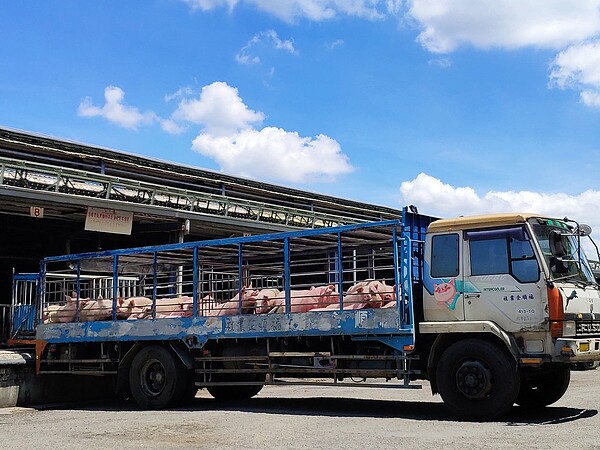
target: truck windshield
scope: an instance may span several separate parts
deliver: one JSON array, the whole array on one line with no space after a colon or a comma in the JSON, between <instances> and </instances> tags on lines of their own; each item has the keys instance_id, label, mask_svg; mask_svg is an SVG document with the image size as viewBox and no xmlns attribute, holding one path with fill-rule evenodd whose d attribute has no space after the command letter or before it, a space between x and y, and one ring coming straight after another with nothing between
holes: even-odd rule
<instances>
[{"instance_id":1,"label":"truck windshield","mask_svg":"<svg viewBox=\"0 0 600 450\"><path fill-rule=\"evenodd\" d=\"M571 229L565 222L552 219L546 219L537 218L528 220L531 226L535 237L542 249L543 255L550 270L550 275L552 280L560 280L562 279L575 282L594 283L595 281L589 264L583 250L579 248L579 238L572 233ZM565 254L562 256L553 255L551 248L551 233L559 233L562 247Z\"/></svg>"}]
</instances>

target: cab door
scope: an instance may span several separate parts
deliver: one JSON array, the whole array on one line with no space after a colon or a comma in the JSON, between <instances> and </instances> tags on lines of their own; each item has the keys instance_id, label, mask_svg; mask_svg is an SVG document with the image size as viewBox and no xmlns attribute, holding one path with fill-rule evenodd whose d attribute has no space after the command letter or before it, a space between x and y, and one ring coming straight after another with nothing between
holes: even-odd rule
<instances>
[{"instance_id":1,"label":"cab door","mask_svg":"<svg viewBox=\"0 0 600 450\"><path fill-rule=\"evenodd\" d=\"M457 232L450 232L431 235L427 235L425 244L426 250L423 278L424 289L423 297L424 321L464 321L463 282L463 268L462 259L463 249L461 233Z\"/></svg>"},{"instance_id":2,"label":"cab door","mask_svg":"<svg viewBox=\"0 0 600 450\"><path fill-rule=\"evenodd\" d=\"M465 320L482 320L493 321L509 332L537 326L543 321L542 301L541 297L542 285L539 266L527 230L522 226L496 229L465 231L463 248L464 260L464 302Z\"/></svg>"}]
</instances>

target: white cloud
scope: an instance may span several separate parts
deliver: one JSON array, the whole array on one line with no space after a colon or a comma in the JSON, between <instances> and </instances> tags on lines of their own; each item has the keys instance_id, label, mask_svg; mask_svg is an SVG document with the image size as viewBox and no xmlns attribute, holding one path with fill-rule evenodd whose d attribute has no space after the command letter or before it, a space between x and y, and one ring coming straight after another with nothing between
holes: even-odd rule
<instances>
[{"instance_id":1,"label":"white cloud","mask_svg":"<svg viewBox=\"0 0 600 450\"><path fill-rule=\"evenodd\" d=\"M438 67L444 69L451 67L452 65L451 61L447 58L433 58L428 61L429 65Z\"/></svg>"},{"instance_id":2,"label":"white cloud","mask_svg":"<svg viewBox=\"0 0 600 450\"><path fill-rule=\"evenodd\" d=\"M482 195L478 194L472 187L455 187L445 183L438 179L421 172L417 177L410 181L402 182L400 188L402 205L415 204L421 212L435 216L448 217L464 215L507 212L538 213L544 215L561 218L566 216L581 223L589 223L596 231L596 236L600 228L600 191L588 190L576 195L571 195L564 193L543 193L528 191L490 191Z\"/></svg>"},{"instance_id":3,"label":"white cloud","mask_svg":"<svg viewBox=\"0 0 600 450\"><path fill-rule=\"evenodd\" d=\"M192 88L188 86L186 86L178 89L178 90L171 94L166 94L164 97L165 102L169 102L175 100L177 100L193 95L194 92Z\"/></svg>"},{"instance_id":4,"label":"white cloud","mask_svg":"<svg viewBox=\"0 0 600 450\"><path fill-rule=\"evenodd\" d=\"M334 50L336 48L344 45L345 44L344 40L340 39L338 39L328 45L328 49L330 50Z\"/></svg>"},{"instance_id":5,"label":"white cloud","mask_svg":"<svg viewBox=\"0 0 600 450\"><path fill-rule=\"evenodd\" d=\"M600 108L600 92L596 91L585 90L580 93L581 100L584 104L590 107L596 108Z\"/></svg>"},{"instance_id":6,"label":"white cloud","mask_svg":"<svg viewBox=\"0 0 600 450\"><path fill-rule=\"evenodd\" d=\"M233 134L242 129L250 128L252 123L261 123L264 119L264 114L250 109L244 104L236 89L223 82L215 82L210 85L203 87L199 99L185 99L180 102L178 108L173 114L172 119L180 121L185 121L204 126L204 132L212 135L225 136Z\"/></svg>"},{"instance_id":7,"label":"white cloud","mask_svg":"<svg viewBox=\"0 0 600 450\"><path fill-rule=\"evenodd\" d=\"M560 49L567 45L587 39L600 32L600 0L579 0L575 1L553 0L477 0L409 0L409 17L416 21L422 30L417 39L428 50L435 53L447 53L466 43L484 49L495 47L511 49L531 46L534 47Z\"/></svg>"},{"instance_id":8,"label":"white cloud","mask_svg":"<svg viewBox=\"0 0 600 450\"><path fill-rule=\"evenodd\" d=\"M266 127L261 130L246 129L229 136L218 136L202 133L194 139L192 148L202 154L215 160L224 171L244 176L266 180L300 182L305 181L330 181L338 175L353 171L346 155L341 152L340 144L329 137L320 134L316 138L302 137L296 132L290 132L276 127Z\"/></svg>"},{"instance_id":9,"label":"white cloud","mask_svg":"<svg viewBox=\"0 0 600 450\"><path fill-rule=\"evenodd\" d=\"M600 42L596 40L600 35L600 0L581 0L568 2L563 0L478 0L408 0L408 11L406 15L421 31L416 40L431 53L449 53L464 45L469 45L482 49L498 48L511 49L530 47L562 50L550 64L550 87L579 90L581 102L590 107L600 108Z\"/></svg>"},{"instance_id":10,"label":"white cloud","mask_svg":"<svg viewBox=\"0 0 600 450\"><path fill-rule=\"evenodd\" d=\"M268 31L261 32L257 34L251 39L242 48L235 57L236 61L242 64L249 65L260 63L260 57L252 55L252 50L256 47L262 45L269 46L277 50L281 50L295 55L297 52L294 46L293 40L281 40L278 35L274 30L266 30Z\"/></svg>"},{"instance_id":11,"label":"white cloud","mask_svg":"<svg viewBox=\"0 0 600 450\"><path fill-rule=\"evenodd\" d=\"M91 97L85 97L81 102L78 108L78 114L82 117L102 117L111 122L126 129L136 129L141 125L146 125L160 120L153 111L149 111L142 113L137 108L125 105L123 102L125 93L121 88L114 86L107 86L104 92L105 104L101 107L93 105Z\"/></svg>"},{"instance_id":12,"label":"white cloud","mask_svg":"<svg viewBox=\"0 0 600 450\"><path fill-rule=\"evenodd\" d=\"M83 117L102 117L119 126L134 129L143 124L158 123L164 131L173 134L184 132L190 123L202 127L200 133L193 141L192 149L217 162L221 169L230 173L264 180L300 182L313 181L332 181L338 175L348 173L354 170L339 144L334 139L321 134L315 137L303 137L296 133L273 127L266 127L259 130L254 127L263 123L265 116L262 112L250 109L239 96L238 90L224 82L215 82L202 88L199 98L184 98L193 92L190 88L182 88L174 93L165 96L165 101L181 98L178 106L169 119L163 119L151 111L140 113L137 108L123 105L124 93L119 87L109 86L105 89L105 105L97 107L88 96L79 104L78 114Z\"/></svg>"},{"instance_id":13,"label":"white cloud","mask_svg":"<svg viewBox=\"0 0 600 450\"><path fill-rule=\"evenodd\" d=\"M207 11L217 7L223 6L227 6L229 10L232 10L239 0L182 0L183 2L188 4L192 9L199 9L205 11Z\"/></svg>"},{"instance_id":14,"label":"white cloud","mask_svg":"<svg viewBox=\"0 0 600 450\"><path fill-rule=\"evenodd\" d=\"M583 103L591 107L600 107L600 41L592 41L571 46L558 54L552 62L550 66L550 86L562 89L575 89L580 91L580 97Z\"/></svg>"},{"instance_id":15,"label":"white cloud","mask_svg":"<svg viewBox=\"0 0 600 450\"><path fill-rule=\"evenodd\" d=\"M316 21L330 20L339 16L352 16L372 20L382 18L391 13L399 12L402 0L182 0L193 8L205 11L225 6L231 11L239 4L251 5L286 22L293 22L298 19L306 19Z\"/></svg>"},{"instance_id":16,"label":"white cloud","mask_svg":"<svg viewBox=\"0 0 600 450\"><path fill-rule=\"evenodd\" d=\"M164 131L170 134L179 134L185 131L186 127L182 125L171 119L163 119L161 120L160 121L160 125L163 130Z\"/></svg>"},{"instance_id":17,"label":"white cloud","mask_svg":"<svg viewBox=\"0 0 600 450\"><path fill-rule=\"evenodd\" d=\"M213 160L226 172L259 179L297 182L306 181L331 181L337 175L347 173L353 170L346 155L341 152L340 145L333 139L324 135L319 135L314 138L301 136L297 133L273 127L266 127L259 130L253 126L261 124L264 119L264 114L250 109L241 99L237 90L223 82L215 82L203 88L199 99L182 100L173 115L173 120L189 122L202 126L202 130L192 143L192 149Z\"/></svg>"}]
</instances>

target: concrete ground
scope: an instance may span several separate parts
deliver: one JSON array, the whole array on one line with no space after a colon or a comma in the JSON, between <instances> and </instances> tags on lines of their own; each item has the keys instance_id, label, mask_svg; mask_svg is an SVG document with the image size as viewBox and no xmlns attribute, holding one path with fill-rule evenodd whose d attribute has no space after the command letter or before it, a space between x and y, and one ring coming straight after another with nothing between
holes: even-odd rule
<instances>
[{"instance_id":1,"label":"concrete ground","mask_svg":"<svg viewBox=\"0 0 600 450\"><path fill-rule=\"evenodd\" d=\"M259 449L270 448L315 449L368 449L372 448L443 449L575 449L600 449L600 370L573 372L570 388L559 402L536 413L528 413L515 406L506 418L491 423L464 423L455 421L449 414L438 396L432 397L427 384L417 390L285 386L265 387L257 397L247 401L224 404L215 402L206 391L201 391L190 407L161 411L142 411L129 402L98 404L74 407L65 405L39 408L0 408L0 446L11 449L54 448L100 449L163 448Z\"/></svg>"}]
</instances>

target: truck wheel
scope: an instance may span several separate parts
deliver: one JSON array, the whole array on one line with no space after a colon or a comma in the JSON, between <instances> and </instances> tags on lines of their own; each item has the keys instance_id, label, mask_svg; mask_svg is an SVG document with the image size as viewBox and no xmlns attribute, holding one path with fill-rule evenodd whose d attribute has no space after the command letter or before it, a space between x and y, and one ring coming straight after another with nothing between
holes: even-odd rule
<instances>
[{"instance_id":1,"label":"truck wheel","mask_svg":"<svg viewBox=\"0 0 600 450\"><path fill-rule=\"evenodd\" d=\"M438 364L436 374L438 389L446 405L453 414L463 419L481 421L490 420L506 413L514 403L519 389L519 378L517 374L515 363L507 353L497 345L486 341L475 339L467 339L456 342L443 352Z\"/></svg>"},{"instance_id":2,"label":"truck wheel","mask_svg":"<svg viewBox=\"0 0 600 450\"><path fill-rule=\"evenodd\" d=\"M584 371L585 370L593 370L600 366L600 362L596 361L592 362L582 362L573 364L573 368Z\"/></svg>"},{"instance_id":3,"label":"truck wheel","mask_svg":"<svg viewBox=\"0 0 600 450\"><path fill-rule=\"evenodd\" d=\"M532 409L545 407L559 400L565 394L570 382L570 369L568 365L562 367L554 368L550 373L546 372L521 381L521 384L516 403L522 407Z\"/></svg>"},{"instance_id":4,"label":"truck wheel","mask_svg":"<svg viewBox=\"0 0 600 450\"><path fill-rule=\"evenodd\" d=\"M247 364L235 359L244 356L261 356L266 354L266 349L264 345L242 343L238 344L227 344L222 347L221 357L231 357L232 360L222 362L221 367L228 369L246 369L250 367ZM248 399L258 394L262 389L263 385L259 384L257 385L238 385L208 386L207 390L215 399L223 401L240 400ZM212 375L211 381L216 382L265 382L265 373L216 373Z\"/></svg>"},{"instance_id":5,"label":"truck wheel","mask_svg":"<svg viewBox=\"0 0 600 450\"><path fill-rule=\"evenodd\" d=\"M129 382L132 395L138 405L145 409L162 409L180 402L190 381L185 368L171 351L161 345L150 345L139 351L133 359L129 373Z\"/></svg>"}]
</instances>

